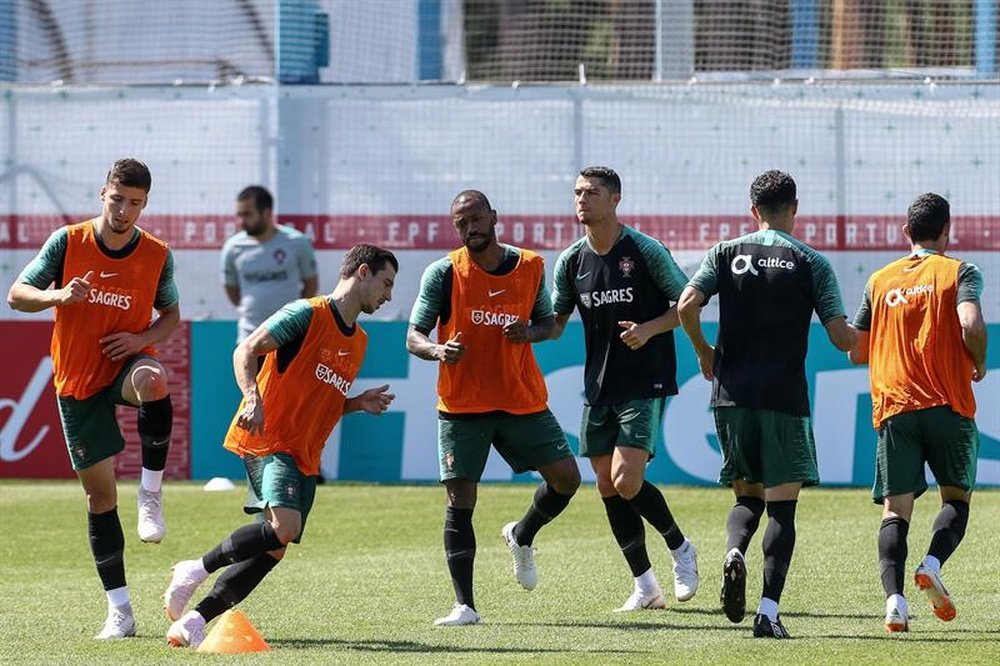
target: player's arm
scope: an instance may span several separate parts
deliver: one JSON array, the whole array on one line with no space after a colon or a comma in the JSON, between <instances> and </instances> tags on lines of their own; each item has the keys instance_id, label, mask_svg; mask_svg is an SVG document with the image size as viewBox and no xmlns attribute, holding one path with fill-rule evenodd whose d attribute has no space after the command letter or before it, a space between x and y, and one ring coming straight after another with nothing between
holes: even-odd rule
<instances>
[{"instance_id":1,"label":"player's arm","mask_svg":"<svg viewBox=\"0 0 1000 666\"><path fill-rule=\"evenodd\" d=\"M562 252L556 262L553 275L553 287L551 293L552 310L554 314L552 327L547 338L551 340L557 340L563 335L565 328L576 305L575 287L570 269L571 259L571 248Z\"/></svg>"},{"instance_id":2,"label":"player's arm","mask_svg":"<svg viewBox=\"0 0 1000 666\"><path fill-rule=\"evenodd\" d=\"M636 350L642 347L650 339L655 336L672 330L679 325L679 321L676 304L659 316L646 322L638 323L628 320L618 321L619 326L623 329L619 336L622 341L632 350Z\"/></svg>"},{"instance_id":3,"label":"player's arm","mask_svg":"<svg viewBox=\"0 0 1000 666\"><path fill-rule=\"evenodd\" d=\"M262 433L264 426L264 414L262 401L256 382L259 357L277 349L280 345L264 323L257 328L237 346L233 354L233 363L236 380L244 399L244 405L237 418L237 426L251 433Z\"/></svg>"},{"instance_id":4,"label":"player's arm","mask_svg":"<svg viewBox=\"0 0 1000 666\"><path fill-rule=\"evenodd\" d=\"M89 271L85 275L73 276L68 283L55 289L47 289L50 285L60 280L67 243L67 231L62 227L51 234L37 255L24 269L10 288L8 293L7 302L13 310L30 313L39 312L52 307L76 303L84 301L93 285L90 280L94 271Z\"/></svg>"},{"instance_id":5,"label":"player's arm","mask_svg":"<svg viewBox=\"0 0 1000 666\"><path fill-rule=\"evenodd\" d=\"M857 340L854 346L847 351L848 358L854 365L863 365L869 363L870 333L872 314L870 291L871 287L870 282L866 287L852 326L857 332Z\"/></svg>"},{"instance_id":6,"label":"player's arm","mask_svg":"<svg viewBox=\"0 0 1000 666\"><path fill-rule=\"evenodd\" d=\"M829 340L840 351L848 352L856 346L858 339L858 331L848 324L837 278L828 259L815 252L807 257L813 270L813 298L815 310L826 331Z\"/></svg>"},{"instance_id":7,"label":"player's arm","mask_svg":"<svg viewBox=\"0 0 1000 666\"><path fill-rule=\"evenodd\" d=\"M319 279L314 249L308 237L302 236L302 243L299 254L299 265L300 273L303 277L303 282L301 294L301 298L310 298L316 295L318 291Z\"/></svg>"},{"instance_id":8,"label":"player's arm","mask_svg":"<svg viewBox=\"0 0 1000 666\"><path fill-rule=\"evenodd\" d=\"M505 325L502 332L505 338L515 343L531 343L544 341L549 339L554 329L555 324L553 316L551 297L544 281L544 272L538 286L529 322L520 319Z\"/></svg>"},{"instance_id":9,"label":"player's arm","mask_svg":"<svg viewBox=\"0 0 1000 666\"><path fill-rule=\"evenodd\" d=\"M239 286L226 284L224 287L226 294L232 305L237 306L239 305L241 297L241 291Z\"/></svg>"},{"instance_id":10,"label":"player's arm","mask_svg":"<svg viewBox=\"0 0 1000 666\"><path fill-rule=\"evenodd\" d=\"M680 324L691 342L699 362L699 367L705 379L710 381L714 376L715 349L704 336L701 324L701 310L707 299L705 293L693 285L689 285L684 288L675 307Z\"/></svg>"},{"instance_id":11,"label":"player's arm","mask_svg":"<svg viewBox=\"0 0 1000 666\"><path fill-rule=\"evenodd\" d=\"M450 288L451 262L446 258L434 262L426 268L421 278L420 288L412 309L406 342L407 351L424 360L457 363L465 353L465 347L461 342L461 331L443 344L438 344L430 339L429 334L437 324L444 308L445 297L450 298ZM449 293L445 295L446 287Z\"/></svg>"},{"instance_id":12,"label":"player's arm","mask_svg":"<svg viewBox=\"0 0 1000 666\"><path fill-rule=\"evenodd\" d=\"M301 298L310 298L316 295L318 291L318 286L319 280L318 275L314 275L314 276L303 279L303 284L301 294Z\"/></svg>"},{"instance_id":13,"label":"player's arm","mask_svg":"<svg viewBox=\"0 0 1000 666\"><path fill-rule=\"evenodd\" d=\"M221 255L221 265L222 279L225 292L232 305L238 306L241 298L241 292L239 284L239 278L235 260L235 254L232 250L232 239L229 239L224 245Z\"/></svg>"},{"instance_id":14,"label":"player's arm","mask_svg":"<svg viewBox=\"0 0 1000 666\"><path fill-rule=\"evenodd\" d=\"M651 278L658 289L664 296L667 303L677 303L684 288L688 281L687 277L677 264L668 249L660 242L644 236L638 236L637 241ZM619 326L625 329L619 334L622 340L631 350L639 349L652 337L675 329L680 324L675 305L668 308L660 315L644 322L619 321Z\"/></svg>"},{"instance_id":15,"label":"player's arm","mask_svg":"<svg viewBox=\"0 0 1000 666\"><path fill-rule=\"evenodd\" d=\"M987 329L981 310L980 299L983 287L983 281L981 273L976 265L963 263L960 269L957 299L958 303L957 308L959 321L962 331L963 343L974 365L973 381L979 382L986 376Z\"/></svg>"},{"instance_id":16,"label":"player's arm","mask_svg":"<svg viewBox=\"0 0 1000 666\"><path fill-rule=\"evenodd\" d=\"M712 248L705 256L700 267L689 283L682 290L676 306L679 322L691 342L699 362L699 367L705 379L710 380L714 378L715 350L704 336L701 324L701 311L708 300L717 290L717 274L718 256L721 250L721 244Z\"/></svg>"},{"instance_id":17,"label":"player's arm","mask_svg":"<svg viewBox=\"0 0 1000 666\"><path fill-rule=\"evenodd\" d=\"M357 411L363 411L375 415L380 415L386 411L394 398L394 394L388 393L389 385L387 384L381 386L369 389L356 396L347 398L344 408L345 414Z\"/></svg>"},{"instance_id":18,"label":"player's arm","mask_svg":"<svg viewBox=\"0 0 1000 666\"><path fill-rule=\"evenodd\" d=\"M119 361L137 355L145 348L156 345L170 335L180 322L179 297L174 278L174 267L172 253L168 251L159 279L153 305L158 314L147 329L138 333L121 331L105 336L99 340L103 354L113 361Z\"/></svg>"}]
</instances>

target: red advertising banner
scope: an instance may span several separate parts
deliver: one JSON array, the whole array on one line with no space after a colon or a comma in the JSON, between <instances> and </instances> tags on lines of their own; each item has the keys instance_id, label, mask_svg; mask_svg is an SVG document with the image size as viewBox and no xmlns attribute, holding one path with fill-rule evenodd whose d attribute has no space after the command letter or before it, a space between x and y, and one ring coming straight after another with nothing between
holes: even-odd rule
<instances>
[{"instance_id":1,"label":"red advertising banner","mask_svg":"<svg viewBox=\"0 0 1000 666\"><path fill-rule=\"evenodd\" d=\"M0 336L6 348L18 351L4 360L4 371L0 377L0 478L75 478L68 458L52 384L52 368L49 345L53 325L51 321L0 321ZM167 367L174 412L174 423L166 470L167 478L184 479L190 478L190 325L183 321L170 337L159 346L160 360ZM116 458L116 470L121 478L136 478L141 467L141 454L135 426L138 410L121 407L118 411L119 422L126 440L126 450Z\"/></svg>"},{"instance_id":2,"label":"red advertising banner","mask_svg":"<svg viewBox=\"0 0 1000 666\"><path fill-rule=\"evenodd\" d=\"M459 240L448 215L358 215L346 214L303 215L281 214L278 221L298 228L309 236L317 250L345 250L362 241L395 250L449 250L459 245ZM905 250L908 246L901 230L904 218L900 216L870 215L820 216L798 215L794 235L820 251L864 251ZM756 223L747 215L622 215L622 221L662 241L672 250L707 250L716 243L756 230ZM141 226L170 244L173 249L219 249L227 238L240 229L233 215L151 215L141 217ZM572 215L500 214L497 228L498 237L503 242L538 251L564 249L583 232ZM0 249L38 249L55 227L85 219L86 215L65 216L47 215L0 215ZM952 217L952 252L1000 250L1000 215L974 215Z\"/></svg>"}]
</instances>

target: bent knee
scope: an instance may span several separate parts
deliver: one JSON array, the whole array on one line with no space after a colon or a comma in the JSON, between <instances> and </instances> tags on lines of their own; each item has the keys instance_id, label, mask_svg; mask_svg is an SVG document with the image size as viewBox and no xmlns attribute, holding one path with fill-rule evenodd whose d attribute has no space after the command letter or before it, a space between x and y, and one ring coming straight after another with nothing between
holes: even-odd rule
<instances>
[{"instance_id":1,"label":"bent knee","mask_svg":"<svg viewBox=\"0 0 1000 666\"><path fill-rule=\"evenodd\" d=\"M132 382L137 396L142 403L161 399L167 397L169 393L166 372L160 365L144 364L134 370L132 374Z\"/></svg>"},{"instance_id":2,"label":"bent knee","mask_svg":"<svg viewBox=\"0 0 1000 666\"><path fill-rule=\"evenodd\" d=\"M618 495L630 500L639 492L643 485L644 479L642 474L631 473L626 470L623 470L614 476L613 481L614 488Z\"/></svg>"}]
</instances>

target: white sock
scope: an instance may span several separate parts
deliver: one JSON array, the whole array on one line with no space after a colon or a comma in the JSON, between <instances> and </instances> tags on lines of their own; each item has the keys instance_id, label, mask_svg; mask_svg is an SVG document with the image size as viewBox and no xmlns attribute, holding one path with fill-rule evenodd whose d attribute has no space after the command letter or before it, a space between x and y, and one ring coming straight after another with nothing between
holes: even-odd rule
<instances>
[{"instance_id":1,"label":"white sock","mask_svg":"<svg viewBox=\"0 0 1000 666\"><path fill-rule=\"evenodd\" d=\"M888 596L886 604L887 611L893 608L898 608L903 614L908 614L908 607L906 599L900 594L894 594L889 597Z\"/></svg>"},{"instance_id":2,"label":"white sock","mask_svg":"<svg viewBox=\"0 0 1000 666\"><path fill-rule=\"evenodd\" d=\"M157 471L150 470L143 467L141 471L141 487L148 492L159 492L161 488L162 479L164 472L163 470Z\"/></svg>"},{"instance_id":3,"label":"white sock","mask_svg":"<svg viewBox=\"0 0 1000 666\"><path fill-rule=\"evenodd\" d=\"M651 594L659 590L659 586L655 574L651 568L639 576L635 577L635 589L645 595Z\"/></svg>"},{"instance_id":4,"label":"white sock","mask_svg":"<svg viewBox=\"0 0 1000 666\"><path fill-rule=\"evenodd\" d=\"M760 602L756 613L766 615L772 622L777 621L778 615L778 603L775 601L765 597L763 597Z\"/></svg>"},{"instance_id":5,"label":"white sock","mask_svg":"<svg viewBox=\"0 0 1000 666\"><path fill-rule=\"evenodd\" d=\"M203 578L206 578L210 575L204 565L203 558L199 558L195 561L197 564L195 570L198 575Z\"/></svg>"},{"instance_id":6,"label":"white sock","mask_svg":"<svg viewBox=\"0 0 1000 666\"><path fill-rule=\"evenodd\" d=\"M106 594L109 607L118 607L128 605L130 604L130 594L127 586L120 587L110 590L106 590Z\"/></svg>"},{"instance_id":7,"label":"white sock","mask_svg":"<svg viewBox=\"0 0 1000 666\"><path fill-rule=\"evenodd\" d=\"M692 546L689 540L686 537L682 545L682 546L676 549L670 549L671 554L675 557L683 553L687 553Z\"/></svg>"},{"instance_id":8,"label":"white sock","mask_svg":"<svg viewBox=\"0 0 1000 666\"><path fill-rule=\"evenodd\" d=\"M938 558L929 554L925 556L922 562L924 566L931 569L936 573L940 573L941 564Z\"/></svg>"}]
</instances>

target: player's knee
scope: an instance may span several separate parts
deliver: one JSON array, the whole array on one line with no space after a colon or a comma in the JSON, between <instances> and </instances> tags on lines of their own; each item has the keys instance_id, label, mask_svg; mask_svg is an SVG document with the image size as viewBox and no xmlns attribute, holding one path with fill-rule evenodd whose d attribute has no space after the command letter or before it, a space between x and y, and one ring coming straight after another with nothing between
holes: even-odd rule
<instances>
[{"instance_id":1,"label":"player's knee","mask_svg":"<svg viewBox=\"0 0 1000 666\"><path fill-rule=\"evenodd\" d=\"M634 498L641 488L644 480L641 474L629 473L628 469L622 469L617 472L613 479L614 488L618 495L628 500Z\"/></svg>"},{"instance_id":2,"label":"player's knee","mask_svg":"<svg viewBox=\"0 0 1000 666\"><path fill-rule=\"evenodd\" d=\"M276 535L281 543L286 546L296 538L301 530L301 524L293 521L289 521L276 524L271 523Z\"/></svg>"},{"instance_id":3,"label":"player's knee","mask_svg":"<svg viewBox=\"0 0 1000 666\"><path fill-rule=\"evenodd\" d=\"M134 370L132 374L132 382L137 396L141 402L148 402L162 399L168 396L169 392L165 370L160 365L144 364Z\"/></svg>"},{"instance_id":4,"label":"player's knee","mask_svg":"<svg viewBox=\"0 0 1000 666\"><path fill-rule=\"evenodd\" d=\"M579 488L581 481L579 470L575 463L560 470L560 474L553 479L552 487L559 493L563 495L573 495Z\"/></svg>"},{"instance_id":5,"label":"player's knee","mask_svg":"<svg viewBox=\"0 0 1000 666\"><path fill-rule=\"evenodd\" d=\"M88 510L89 513L98 514L105 513L114 509L117 505L117 497L115 491L93 490L89 490L86 495Z\"/></svg>"}]
</instances>

